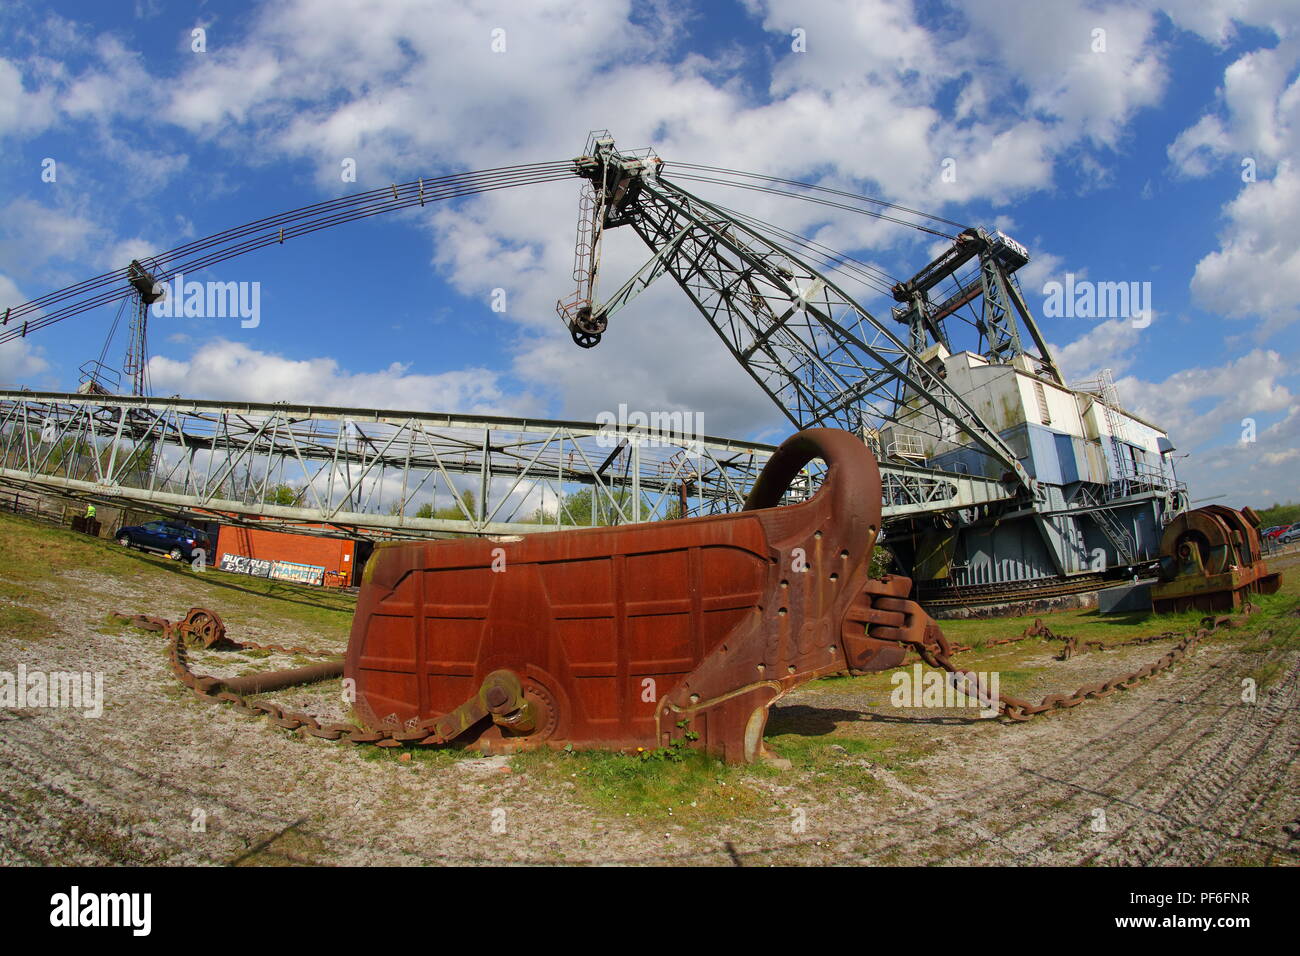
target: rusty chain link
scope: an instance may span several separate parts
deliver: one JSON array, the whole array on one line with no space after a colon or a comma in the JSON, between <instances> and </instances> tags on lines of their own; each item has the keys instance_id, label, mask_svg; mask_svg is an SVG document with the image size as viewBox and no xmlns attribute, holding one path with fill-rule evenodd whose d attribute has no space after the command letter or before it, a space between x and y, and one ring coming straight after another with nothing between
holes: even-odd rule
<instances>
[{"instance_id":1,"label":"rusty chain link","mask_svg":"<svg viewBox=\"0 0 1300 956\"><path fill-rule=\"evenodd\" d=\"M230 640L225 634L224 623L215 612L193 607L180 622L147 615L112 612L109 616L132 626L163 633L168 641L170 670L193 693L210 702L228 704L244 715L268 717L274 725L290 731L303 730L320 739L386 747L409 745L432 746L448 743L453 738L436 732L437 718L399 723L392 714L377 731L342 722L322 724L313 716L301 711L289 711L270 701L252 701L228 687L225 679L193 672L188 661L189 644L198 643L208 649L225 642L234 650L258 650L301 655L328 656L303 647ZM938 626L917 603L899 595L887 579L872 579L863 589L872 611L867 630L869 637L902 644L915 652L928 665L952 674L966 684L968 695L992 702L976 673L963 669L951 661L955 655L974 649L972 645L951 644ZM1037 704L1006 694L997 694L1000 715L1018 723L1051 711L1071 708L1087 700L1107 697L1169 668L1184 658L1202 638L1237 623L1228 616L1204 617L1199 628L1185 634L1164 656L1135 670L1103 682L1083 685L1070 694L1048 694ZM1070 659L1078 650L1077 638L1056 634L1038 618L1019 636L983 642L982 647L1000 646L1034 638L1063 641L1062 661ZM1143 645L1180 636L1174 631L1109 644L1099 641L1084 641L1084 646L1094 650ZM1258 610L1257 606L1245 604L1243 616Z\"/></svg>"},{"instance_id":2,"label":"rusty chain link","mask_svg":"<svg viewBox=\"0 0 1300 956\"><path fill-rule=\"evenodd\" d=\"M371 731L353 724L339 722L322 724L313 716L301 711L289 711L272 702L254 701L229 689L222 678L193 673L188 660L189 643L195 640L202 641L206 648L225 640L235 649L248 649L317 656L330 656L303 647L230 640L225 638L224 625L214 612L194 607L181 622L139 614L134 615L112 612L110 616L122 622L153 631L162 631L167 638L170 670L182 683L200 697L210 702L228 704L241 713L251 716L267 716L274 725L292 731L304 728L308 734L321 739L387 747L394 747L408 744L431 745L446 743L447 739L433 732L436 719L401 723L385 721L380 730Z\"/></svg>"},{"instance_id":3,"label":"rusty chain link","mask_svg":"<svg viewBox=\"0 0 1300 956\"><path fill-rule=\"evenodd\" d=\"M888 579L872 579L863 589L875 614L866 631L870 637L904 644L914 650L926 664L959 677L971 690L971 695L991 703L991 697L975 673L961 668L951 661L954 655L973 648L966 645L951 646L938 626L917 603L899 595L898 590ZM1086 700L1108 697L1116 691L1128 689L1138 682L1167 669L1185 657L1201 639L1223 628L1233 627L1237 622L1226 616L1210 616L1202 619L1200 628L1186 634L1162 657L1142 667L1104 682L1085 685L1068 694L1048 694L1037 704L1006 694L998 693L999 714L1019 723L1039 714L1074 707ZM1019 636L988 642L983 646L1009 644L1033 637L1064 641L1063 660L1067 660L1076 652L1078 643L1075 638L1057 635L1039 619ZM1086 642L1086 646L1096 649L1141 645L1179 636L1172 631L1113 644L1096 641ZM1243 607L1243 617L1259 609L1248 603Z\"/></svg>"}]
</instances>

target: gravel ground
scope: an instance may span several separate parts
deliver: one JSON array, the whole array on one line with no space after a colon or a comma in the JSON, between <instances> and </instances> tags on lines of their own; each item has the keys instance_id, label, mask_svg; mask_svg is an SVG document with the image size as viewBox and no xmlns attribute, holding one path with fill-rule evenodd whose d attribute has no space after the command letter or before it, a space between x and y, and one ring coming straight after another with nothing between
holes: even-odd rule
<instances>
[{"instance_id":1,"label":"gravel ground","mask_svg":"<svg viewBox=\"0 0 1300 956\"><path fill-rule=\"evenodd\" d=\"M968 711L902 711L851 683L817 681L781 702L768 727L776 748L793 733L823 748L821 759L783 771L728 777L757 809L717 821L680 823L611 813L584 802L574 784L506 758L412 760L289 733L192 697L169 674L161 635L104 623L108 608L178 618L198 599L183 574L137 585L84 567L52 576L13 602L40 610L57 622L51 635L25 641L0 631L0 669L103 671L106 707L100 720L53 709L0 710L0 864L332 864L529 863L766 865L771 864L1067 864L1152 865L1294 864L1300 860L1300 720L1300 654L1285 651L1246 655L1232 636L1205 643L1180 665L1132 690L1022 725L970 719ZM1158 644L1052 660L1050 646L1015 659L1019 668L1043 665L1024 697L1068 688L1138 666L1165 652ZM230 616L231 637L340 650L341 644ZM288 656L236 656L196 655L196 670L222 674L301 663ZM341 716L332 687L269 696L332 718ZM1254 704L1241 703L1241 679L1267 661L1277 664L1276 676ZM914 749L915 757L901 763L872 756L855 743ZM987 651L976 669L997 669L999 655Z\"/></svg>"}]
</instances>

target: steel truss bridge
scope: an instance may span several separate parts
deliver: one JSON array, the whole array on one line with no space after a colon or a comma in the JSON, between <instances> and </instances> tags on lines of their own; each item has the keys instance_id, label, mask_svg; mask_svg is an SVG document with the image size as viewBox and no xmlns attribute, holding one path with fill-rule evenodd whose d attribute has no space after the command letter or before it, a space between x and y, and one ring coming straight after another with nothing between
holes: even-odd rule
<instances>
[{"instance_id":1,"label":"steel truss bridge","mask_svg":"<svg viewBox=\"0 0 1300 956\"><path fill-rule=\"evenodd\" d=\"M588 524L618 524L737 510L776 446L715 437L686 435L661 428L377 409L32 391L0 389L0 484L103 504L279 529L374 539L535 533ZM1015 497L1014 484L889 463L881 466L886 517L963 510ZM812 492L821 478L817 464L796 496Z\"/></svg>"}]
</instances>

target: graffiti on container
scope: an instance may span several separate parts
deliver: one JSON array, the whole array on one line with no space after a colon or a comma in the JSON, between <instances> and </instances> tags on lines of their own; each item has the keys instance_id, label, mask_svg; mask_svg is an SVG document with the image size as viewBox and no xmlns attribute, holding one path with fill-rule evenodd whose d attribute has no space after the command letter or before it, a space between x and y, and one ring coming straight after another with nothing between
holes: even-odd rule
<instances>
[{"instance_id":1,"label":"graffiti on container","mask_svg":"<svg viewBox=\"0 0 1300 956\"><path fill-rule=\"evenodd\" d=\"M247 574L279 580L321 586L324 582L325 570L324 566L314 566L285 561L271 561L228 553L223 553L219 567L224 571Z\"/></svg>"},{"instance_id":2,"label":"graffiti on container","mask_svg":"<svg viewBox=\"0 0 1300 956\"><path fill-rule=\"evenodd\" d=\"M307 565L284 561L276 561L271 569L270 578L278 580L315 585L322 585L325 567Z\"/></svg>"},{"instance_id":3,"label":"graffiti on container","mask_svg":"<svg viewBox=\"0 0 1300 956\"><path fill-rule=\"evenodd\" d=\"M242 573L262 577L270 576L272 568L272 562L229 553L224 553L220 563L220 570L237 573Z\"/></svg>"}]
</instances>

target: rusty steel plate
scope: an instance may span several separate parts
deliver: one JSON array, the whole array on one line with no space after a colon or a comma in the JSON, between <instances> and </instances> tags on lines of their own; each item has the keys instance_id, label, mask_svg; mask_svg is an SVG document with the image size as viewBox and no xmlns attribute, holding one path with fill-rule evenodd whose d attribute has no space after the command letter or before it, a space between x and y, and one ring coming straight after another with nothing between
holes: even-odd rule
<instances>
[{"instance_id":1,"label":"rusty steel plate","mask_svg":"<svg viewBox=\"0 0 1300 956\"><path fill-rule=\"evenodd\" d=\"M770 704L795 687L822 674L883 669L900 663L904 648L868 638L856 600L863 589L880 524L881 488L877 462L861 440L838 429L809 429L790 437L770 460L741 512L735 514L531 535L514 541L455 541L380 546L367 567L345 662L345 676L355 681L357 715L373 729L396 722L413 725L455 713L454 722L472 721L456 741L495 751L547 745L619 749L654 748L686 740L733 764L763 757L762 737ZM777 507L793 478L815 457L828 463L827 475L815 496L806 502ZM480 698L485 679L509 671L516 680L495 712Z\"/></svg>"}]
</instances>

